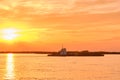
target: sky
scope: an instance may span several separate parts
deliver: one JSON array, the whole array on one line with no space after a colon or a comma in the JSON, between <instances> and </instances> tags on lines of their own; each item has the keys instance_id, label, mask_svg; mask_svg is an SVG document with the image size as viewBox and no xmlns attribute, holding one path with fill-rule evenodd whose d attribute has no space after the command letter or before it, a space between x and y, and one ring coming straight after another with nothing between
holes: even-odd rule
<instances>
[{"instance_id":1,"label":"sky","mask_svg":"<svg viewBox=\"0 0 120 80\"><path fill-rule=\"evenodd\" d=\"M39 51L58 51L62 46L67 48L67 50L82 51L80 50L101 51L120 51L120 0L0 0L0 45L1 45L0 49L1 51L12 50L24 51L29 50L34 51L38 50ZM14 31L12 32L8 31L10 32L3 33L3 31L9 29L13 29ZM11 40L4 37L10 37L11 35Z\"/></svg>"}]
</instances>

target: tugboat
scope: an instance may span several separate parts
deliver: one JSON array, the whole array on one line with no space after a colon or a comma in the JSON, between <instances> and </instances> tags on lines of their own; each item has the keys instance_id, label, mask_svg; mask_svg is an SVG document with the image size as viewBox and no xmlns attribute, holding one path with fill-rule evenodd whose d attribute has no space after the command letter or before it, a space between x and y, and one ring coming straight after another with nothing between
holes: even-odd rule
<instances>
[{"instance_id":1,"label":"tugboat","mask_svg":"<svg viewBox=\"0 0 120 80\"><path fill-rule=\"evenodd\" d=\"M61 50L56 53L48 54L48 56L67 56L67 52L66 48L62 48Z\"/></svg>"},{"instance_id":2,"label":"tugboat","mask_svg":"<svg viewBox=\"0 0 120 80\"><path fill-rule=\"evenodd\" d=\"M63 48L57 53L61 56L66 56L67 55L67 51L66 48Z\"/></svg>"}]
</instances>

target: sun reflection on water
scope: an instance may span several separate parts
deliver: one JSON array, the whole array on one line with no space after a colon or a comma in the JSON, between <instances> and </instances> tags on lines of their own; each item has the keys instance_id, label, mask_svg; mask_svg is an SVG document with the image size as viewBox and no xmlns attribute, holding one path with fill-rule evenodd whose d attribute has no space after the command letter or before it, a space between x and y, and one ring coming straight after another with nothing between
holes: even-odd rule
<instances>
[{"instance_id":1,"label":"sun reflection on water","mask_svg":"<svg viewBox=\"0 0 120 80\"><path fill-rule=\"evenodd\" d=\"M15 77L14 72L14 57L12 56L15 56L11 53L7 54L7 59L6 66L6 70L5 79L8 80L14 80Z\"/></svg>"}]
</instances>

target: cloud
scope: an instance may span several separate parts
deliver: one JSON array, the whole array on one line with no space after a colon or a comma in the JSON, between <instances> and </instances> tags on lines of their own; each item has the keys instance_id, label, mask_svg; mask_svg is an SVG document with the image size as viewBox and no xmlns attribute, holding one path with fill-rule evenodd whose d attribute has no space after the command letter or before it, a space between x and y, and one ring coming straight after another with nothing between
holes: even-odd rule
<instances>
[{"instance_id":1,"label":"cloud","mask_svg":"<svg viewBox=\"0 0 120 80\"><path fill-rule=\"evenodd\" d=\"M110 13L119 12L120 10L120 4L119 6L120 2L120 1L116 1L112 2L108 2L103 4L96 4L92 6L88 6L87 8L83 8L83 11L89 11L87 12L93 14L97 14Z\"/></svg>"},{"instance_id":2,"label":"cloud","mask_svg":"<svg viewBox=\"0 0 120 80\"><path fill-rule=\"evenodd\" d=\"M85 1L81 0L8 0L10 1L6 0L2 0L1 2L0 0L0 9L7 10L11 11L17 15L17 14L22 12L22 14L29 14L33 15L40 14L38 15L47 14L55 13L58 14L65 14L63 15L67 14L80 13L84 12L92 14L99 14L104 13L119 12L120 10L120 1L118 0L100 0L102 1L96 0L83 0Z\"/></svg>"}]
</instances>

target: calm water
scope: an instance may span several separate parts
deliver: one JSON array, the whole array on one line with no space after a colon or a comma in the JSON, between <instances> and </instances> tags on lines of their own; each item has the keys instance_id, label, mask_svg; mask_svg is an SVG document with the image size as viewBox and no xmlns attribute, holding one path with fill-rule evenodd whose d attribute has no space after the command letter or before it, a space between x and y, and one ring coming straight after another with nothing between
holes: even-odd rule
<instances>
[{"instance_id":1,"label":"calm water","mask_svg":"<svg viewBox=\"0 0 120 80\"><path fill-rule=\"evenodd\" d=\"M46 55L30 54L29 55L25 54L18 54L20 55L14 54L0 54L0 80L120 80L120 55L106 55L103 57L47 57Z\"/></svg>"}]
</instances>

